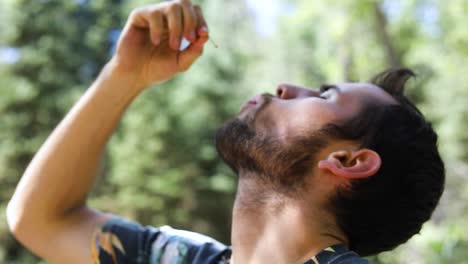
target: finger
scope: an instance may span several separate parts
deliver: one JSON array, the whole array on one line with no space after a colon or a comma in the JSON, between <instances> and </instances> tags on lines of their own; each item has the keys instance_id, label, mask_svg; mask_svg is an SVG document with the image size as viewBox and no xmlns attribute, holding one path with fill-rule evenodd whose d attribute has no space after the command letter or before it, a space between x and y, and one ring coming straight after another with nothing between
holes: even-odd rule
<instances>
[{"instance_id":1,"label":"finger","mask_svg":"<svg viewBox=\"0 0 468 264\"><path fill-rule=\"evenodd\" d=\"M145 12L145 9L141 8L135 8L130 14L128 20L127 25L134 26L140 28L147 28L148 26L147 20Z\"/></svg>"},{"instance_id":2,"label":"finger","mask_svg":"<svg viewBox=\"0 0 468 264\"><path fill-rule=\"evenodd\" d=\"M183 14L184 30L184 34L185 38L192 42L196 40L197 15L196 14L192 4L191 4L190 0L181 0L181 2Z\"/></svg>"},{"instance_id":3,"label":"finger","mask_svg":"<svg viewBox=\"0 0 468 264\"><path fill-rule=\"evenodd\" d=\"M147 36L141 33L141 29L147 29L149 26L147 19L145 17L145 12L143 8L137 8L132 11L129 16L121 34L120 34L117 47L120 47L120 43L129 41L137 45L141 45L147 43Z\"/></svg>"},{"instance_id":4,"label":"finger","mask_svg":"<svg viewBox=\"0 0 468 264\"><path fill-rule=\"evenodd\" d=\"M200 35L201 32L202 34L204 33L208 34L208 27L205 19L201 9L199 5L195 5L194 8L197 18L197 31ZM206 28L206 30L201 30L199 29Z\"/></svg>"},{"instance_id":5,"label":"finger","mask_svg":"<svg viewBox=\"0 0 468 264\"><path fill-rule=\"evenodd\" d=\"M169 6L166 17L167 18L170 37L170 47L174 50L179 50L183 30L182 17L182 11L180 5L179 5L175 3Z\"/></svg>"},{"instance_id":6,"label":"finger","mask_svg":"<svg viewBox=\"0 0 468 264\"><path fill-rule=\"evenodd\" d=\"M185 71L189 69L196 59L202 55L203 51L204 44L207 42L208 38L208 33L204 33L203 37L202 35L186 49L179 54L179 59L178 63L179 67L179 71Z\"/></svg>"},{"instance_id":7,"label":"finger","mask_svg":"<svg viewBox=\"0 0 468 264\"><path fill-rule=\"evenodd\" d=\"M154 45L157 46L161 43L161 38L164 32L164 15L162 11L160 10L153 10L155 11L151 11L148 15L148 24L149 22L151 40Z\"/></svg>"}]
</instances>

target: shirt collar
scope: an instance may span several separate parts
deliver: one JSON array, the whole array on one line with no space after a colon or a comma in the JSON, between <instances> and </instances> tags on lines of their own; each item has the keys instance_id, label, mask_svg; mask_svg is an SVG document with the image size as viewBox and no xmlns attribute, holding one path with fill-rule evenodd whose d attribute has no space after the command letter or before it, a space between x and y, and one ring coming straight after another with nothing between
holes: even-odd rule
<instances>
[{"instance_id":1,"label":"shirt collar","mask_svg":"<svg viewBox=\"0 0 468 264\"><path fill-rule=\"evenodd\" d=\"M343 244L338 244L329 247L323 250L304 263L305 264L316 264L329 263L330 260L335 256L339 255L348 251L347 247Z\"/></svg>"}]
</instances>

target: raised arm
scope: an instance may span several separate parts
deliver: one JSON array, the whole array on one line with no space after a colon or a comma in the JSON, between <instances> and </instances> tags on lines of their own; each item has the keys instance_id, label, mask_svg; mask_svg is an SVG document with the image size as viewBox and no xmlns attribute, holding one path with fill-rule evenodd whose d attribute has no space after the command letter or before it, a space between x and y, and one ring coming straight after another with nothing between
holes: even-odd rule
<instances>
[{"instance_id":1,"label":"raised arm","mask_svg":"<svg viewBox=\"0 0 468 264\"><path fill-rule=\"evenodd\" d=\"M104 68L95 82L79 100L52 133L37 153L29 165L20 181L7 209L7 218L10 229L17 239L36 254L54 263L91 263L91 238L96 227L111 216L86 207L86 198L94 182L100 157L107 142L125 110L138 95L148 86L168 80L178 73L187 70L194 61L201 55L203 47L208 38L208 32L200 8L191 4L189 0L181 0L147 6L133 11L129 17L117 46L116 54ZM185 51L179 51L180 41L183 36L192 43Z\"/></svg>"}]
</instances>

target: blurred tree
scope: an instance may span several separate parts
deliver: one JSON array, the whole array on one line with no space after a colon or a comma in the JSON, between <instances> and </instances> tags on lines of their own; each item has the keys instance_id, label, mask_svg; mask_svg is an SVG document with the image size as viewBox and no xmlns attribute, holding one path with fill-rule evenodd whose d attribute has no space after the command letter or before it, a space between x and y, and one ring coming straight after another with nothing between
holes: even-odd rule
<instances>
[{"instance_id":1,"label":"blurred tree","mask_svg":"<svg viewBox=\"0 0 468 264\"><path fill-rule=\"evenodd\" d=\"M241 98L245 99L247 87L243 77L253 60L255 49L249 48L256 38L252 29L252 18L243 1L200 1L211 28L211 36L221 46L217 50L208 43L204 56L190 72L166 84L148 90L132 105L109 145L109 151L105 154L99 175L103 176L93 193L91 200L92 206L128 217L146 224L157 225L168 224L209 234L229 244L231 207L236 181L232 173L217 157L213 142L214 133L221 123L237 111ZM13 1L9 4L12 10L17 10L11 18L16 31L6 44L19 50L21 57L19 61L5 68L11 81L3 80L1 111L1 160L0 178L4 184L3 209L19 178L32 156L48 135L90 83L110 56L113 45L117 39L124 19L132 8L151 1L128 2L118 1L77 1L71 2L45 1L30 3L26 1ZM0 247L5 250L4 259L24 263L35 262L34 258L25 251L9 235L5 235L6 240ZM7 228L3 223L2 234L7 234Z\"/></svg>"},{"instance_id":2,"label":"blurred tree","mask_svg":"<svg viewBox=\"0 0 468 264\"><path fill-rule=\"evenodd\" d=\"M89 1L30 1L19 0L4 2L0 4L10 11L6 24L15 29L2 40L2 44L17 50L21 56L17 62L2 67L4 74L8 74L8 79L1 79L0 100L0 153L1 211L3 220L6 204L13 192L15 186L29 161L48 135L79 96L95 77L109 57L113 29L122 24L119 5L121 1L117 0ZM8 234L5 221L1 221L0 232L2 252L0 262L31 263L33 258Z\"/></svg>"},{"instance_id":3,"label":"blurred tree","mask_svg":"<svg viewBox=\"0 0 468 264\"><path fill-rule=\"evenodd\" d=\"M276 31L262 36L255 29L254 15L242 1L199 0L210 27L210 37L221 46L217 49L208 42L204 55L190 71L163 85L149 89L130 107L110 143L99 173L101 177L91 197L91 205L151 225L167 224L208 234L229 244L230 216L236 181L229 169L218 160L212 140L217 127L236 112L242 101L259 92L273 91L278 83L291 82L313 87L327 81L365 80L377 72L391 66L404 65L415 69L420 77L413 81L407 92L433 122L440 135L440 148L447 162L447 188L439 208L420 234L398 249L371 258L375 264L404 263L467 263L468 234L463 229L468 223L468 187L466 179L468 172L468 107L465 100L468 96L466 68L468 57L468 33L464 27L468 22L468 0L453 0L448 4L442 0L420 0L398 1L389 0L337 1L278 0L282 6ZM59 121L95 77L109 57L124 21L131 8L154 1L145 0L131 1L106 0L42 1L8 0L0 2L0 47L11 47L20 54L19 60L10 64L0 64L0 217L4 219L4 209L20 176L34 153ZM0 263L38 263L37 259L28 253L9 235L4 220L0 223Z\"/></svg>"}]
</instances>

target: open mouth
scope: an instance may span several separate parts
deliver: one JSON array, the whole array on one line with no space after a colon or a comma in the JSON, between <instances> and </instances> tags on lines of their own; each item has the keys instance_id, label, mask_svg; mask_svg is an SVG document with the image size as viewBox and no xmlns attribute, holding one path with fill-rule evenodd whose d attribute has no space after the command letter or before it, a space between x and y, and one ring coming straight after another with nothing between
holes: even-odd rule
<instances>
[{"instance_id":1,"label":"open mouth","mask_svg":"<svg viewBox=\"0 0 468 264\"><path fill-rule=\"evenodd\" d=\"M260 108L264 106L266 104L271 101L274 96L270 94L266 93L259 95L257 95L253 97L241 106L240 112L242 112L247 109L252 107L256 108Z\"/></svg>"},{"instance_id":2,"label":"open mouth","mask_svg":"<svg viewBox=\"0 0 468 264\"><path fill-rule=\"evenodd\" d=\"M240 111L241 112L245 111L247 108L254 107L260 105L260 104L262 100L262 96L260 95L256 95L258 96L255 96L242 105Z\"/></svg>"}]
</instances>

